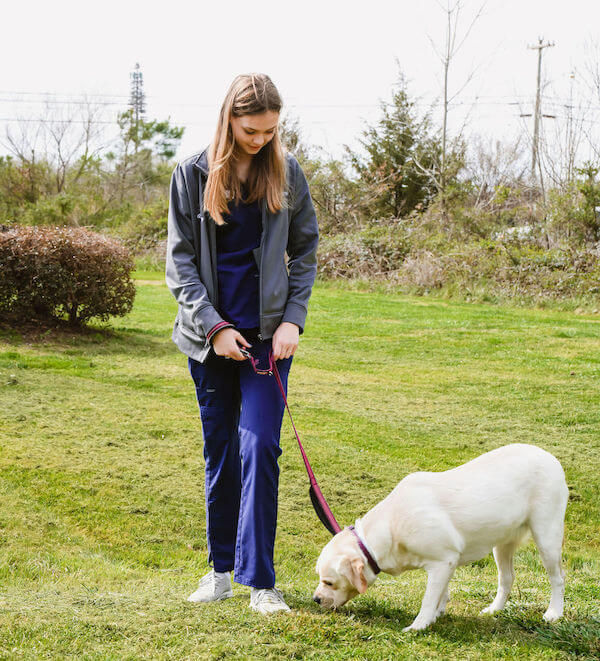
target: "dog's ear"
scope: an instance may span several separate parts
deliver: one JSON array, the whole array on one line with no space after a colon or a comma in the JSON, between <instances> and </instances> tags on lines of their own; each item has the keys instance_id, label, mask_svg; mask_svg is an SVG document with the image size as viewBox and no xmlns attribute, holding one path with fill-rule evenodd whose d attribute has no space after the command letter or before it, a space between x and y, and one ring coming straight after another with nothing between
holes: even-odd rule
<instances>
[{"instance_id":1,"label":"dog's ear","mask_svg":"<svg viewBox=\"0 0 600 661\"><path fill-rule=\"evenodd\" d=\"M366 579L364 575L364 562L360 557L356 557L351 560L345 560L340 567L340 573L346 577L357 590L361 594L365 593L368 587Z\"/></svg>"}]
</instances>

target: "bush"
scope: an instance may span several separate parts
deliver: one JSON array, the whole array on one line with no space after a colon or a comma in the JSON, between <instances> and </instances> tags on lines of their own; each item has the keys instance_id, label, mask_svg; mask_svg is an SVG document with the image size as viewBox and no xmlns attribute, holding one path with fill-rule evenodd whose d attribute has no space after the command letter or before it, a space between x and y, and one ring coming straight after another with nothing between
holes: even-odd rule
<instances>
[{"instance_id":1,"label":"bush","mask_svg":"<svg viewBox=\"0 0 600 661\"><path fill-rule=\"evenodd\" d=\"M60 317L66 315L71 324L81 324L94 317L106 321L110 315L124 315L132 309L136 289L130 277L134 264L128 250L115 240L82 228L61 228L14 226L0 233L0 310L10 312L19 317Z\"/></svg>"},{"instance_id":2,"label":"bush","mask_svg":"<svg viewBox=\"0 0 600 661\"><path fill-rule=\"evenodd\" d=\"M146 271L165 271L167 246L167 240L165 239L158 242L154 247L143 250L135 251L135 262L137 270Z\"/></svg>"},{"instance_id":3,"label":"bush","mask_svg":"<svg viewBox=\"0 0 600 661\"><path fill-rule=\"evenodd\" d=\"M318 255L319 273L327 277L353 278L358 277L374 278L384 276L401 267L404 259L410 250L409 235L409 228L405 219L394 219L385 224L373 220L373 224L356 232L324 236L320 242Z\"/></svg>"},{"instance_id":4,"label":"bush","mask_svg":"<svg viewBox=\"0 0 600 661\"><path fill-rule=\"evenodd\" d=\"M600 265L597 252L593 250L545 250L538 246L517 241L509 242L483 240L458 247L453 251L436 255L428 251L416 251L407 258L399 271L394 274L394 280L403 287L415 293L422 293L436 289L470 298L474 292L479 292L489 298L496 300L519 299L537 302L566 299L574 297L597 302L600 294Z\"/></svg>"},{"instance_id":5,"label":"bush","mask_svg":"<svg viewBox=\"0 0 600 661\"><path fill-rule=\"evenodd\" d=\"M132 210L130 218L113 229L110 234L118 236L129 248L137 254L154 249L167 238L168 200L166 196L151 202L142 209Z\"/></svg>"},{"instance_id":6,"label":"bush","mask_svg":"<svg viewBox=\"0 0 600 661\"><path fill-rule=\"evenodd\" d=\"M562 188L549 191L548 212L548 232L554 244L570 246L574 248L583 245L593 246L600 241L600 185L591 179L572 183Z\"/></svg>"}]
</instances>

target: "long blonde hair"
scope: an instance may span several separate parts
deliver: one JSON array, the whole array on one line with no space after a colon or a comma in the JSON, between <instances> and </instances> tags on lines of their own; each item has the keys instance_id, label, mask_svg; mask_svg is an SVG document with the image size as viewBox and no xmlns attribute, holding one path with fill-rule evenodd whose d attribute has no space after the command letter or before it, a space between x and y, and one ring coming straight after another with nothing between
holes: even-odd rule
<instances>
[{"instance_id":1,"label":"long blonde hair","mask_svg":"<svg viewBox=\"0 0 600 661\"><path fill-rule=\"evenodd\" d=\"M204 206L218 225L225 223L222 214L228 211L228 201L232 199L237 203L242 197L242 187L234 166L234 157L235 141L229 118L271 111L279 113L282 106L282 99L268 75L257 73L238 75L231 84L221 108L216 132L208 153L209 173L203 196ZM272 138L253 158L247 181L248 195L245 201L250 202L265 198L269 209L273 213L282 209L286 182L285 154L277 129Z\"/></svg>"}]
</instances>

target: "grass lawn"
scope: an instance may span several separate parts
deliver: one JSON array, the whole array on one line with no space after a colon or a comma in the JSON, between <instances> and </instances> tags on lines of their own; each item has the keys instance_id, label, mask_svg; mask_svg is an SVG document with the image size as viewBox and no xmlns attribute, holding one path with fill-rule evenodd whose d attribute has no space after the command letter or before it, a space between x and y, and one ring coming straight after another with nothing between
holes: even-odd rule
<instances>
[{"instance_id":1,"label":"grass lawn","mask_svg":"<svg viewBox=\"0 0 600 661\"><path fill-rule=\"evenodd\" d=\"M311 599L316 582L314 562L329 537L311 509L305 473L288 420L283 423L279 518L275 558L278 582L294 612L264 619L248 609L248 588L236 585L233 600L199 607L184 601L206 569L202 442L193 386L184 357L169 340L176 304L158 276L141 272L135 308L130 315L80 337L47 333L34 342L4 330L0 336L0 658L154 659L215 658L420 659L522 659L598 658L600 654L600 498L600 318L564 312L467 304L346 290L322 284L315 288L307 327L291 372L289 396L295 420L324 493L342 526L351 523L386 495L405 474L417 470L444 470L508 442L533 442L554 453L563 464L571 491L565 538L566 618L555 626L541 623L551 590L536 550L530 541L517 553L515 586L505 614L478 617L495 593L496 569L491 556L458 570L451 584L448 613L424 634L402 634L419 609L425 583L424 572L409 572L397 578L383 575L367 593L335 613L323 613Z\"/></svg>"}]
</instances>

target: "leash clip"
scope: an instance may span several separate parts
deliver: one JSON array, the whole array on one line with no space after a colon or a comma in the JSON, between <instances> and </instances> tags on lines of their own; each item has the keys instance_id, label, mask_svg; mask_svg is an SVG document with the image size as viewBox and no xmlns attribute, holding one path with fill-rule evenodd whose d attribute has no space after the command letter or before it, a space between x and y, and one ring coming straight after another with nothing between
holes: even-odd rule
<instances>
[{"instance_id":1,"label":"leash clip","mask_svg":"<svg viewBox=\"0 0 600 661\"><path fill-rule=\"evenodd\" d=\"M248 350L244 347L240 347L239 349L242 354L249 360L253 369L257 375L264 375L273 376L274 372L273 369L273 359L272 352L269 353L269 365L268 369L261 369L258 367L259 363L259 359L253 357Z\"/></svg>"}]
</instances>

